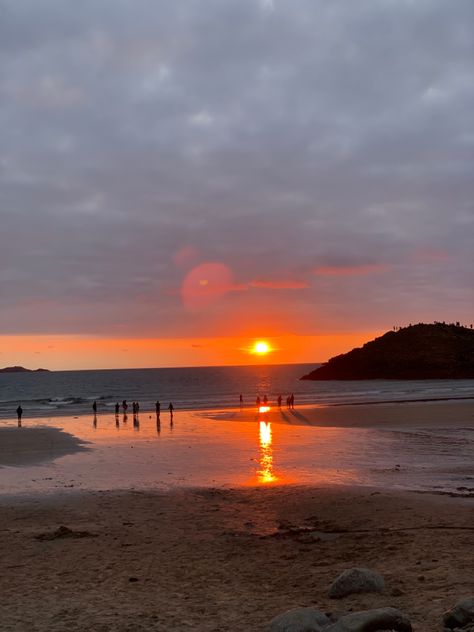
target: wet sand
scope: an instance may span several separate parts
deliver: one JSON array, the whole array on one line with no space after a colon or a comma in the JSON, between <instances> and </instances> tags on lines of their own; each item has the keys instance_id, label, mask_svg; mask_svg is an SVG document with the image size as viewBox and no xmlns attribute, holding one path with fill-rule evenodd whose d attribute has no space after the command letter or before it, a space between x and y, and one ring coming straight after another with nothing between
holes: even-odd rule
<instances>
[{"instance_id":1,"label":"wet sand","mask_svg":"<svg viewBox=\"0 0 474 632\"><path fill-rule=\"evenodd\" d=\"M445 427L465 425L474 428L474 401L451 400L447 401L430 402L416 401L397 403L325 406L298 406L293 410L289 410L284 406L280 409L273 404L264 414L265 420L270 422L297 425L330 426L337 427L381 428L432 427ZM256 407L246 407L242 409L215 411L207 411L201 414L206 417L218 420L249 421L262 416Z\"/></svg>"},{"instance_id":2,"label":"wet sand","mask_svg":"<svg viewBox=\"0 0 474 632\"><path fill-rule=\"evenodd\" d=\"M400 608L411 617L416 632L432 632L440 627L442 613L462 596L474 591L473 537L474 507L467 500L381 492L381 490L287 486L241 489L192 489L161 493L137 492L92 492L0 500L0 530L2 534L0 624L2 632L116 631L216 631L264 630L274 616L292 607L313 605L327 612L355 610L389 605ZM387 584L386 593L352 596L335 602L327 597L328 586L341 571L355 565L366 566L383 574ZM53 537L61 524L73 530L64 537Z\"/></svg>"},{"instance_id":3,"label":"wet sand","mask_svg":"<svg viewBox=\"0 0 474 632\"><path fill-rule=\"evenodd\" d=\"M0 466L22 466L33 465L54 460L66 455L87 450L87 446L78 438L58 428L50 427L5 427L0 429Z\"/></svg>"}]
</instances>

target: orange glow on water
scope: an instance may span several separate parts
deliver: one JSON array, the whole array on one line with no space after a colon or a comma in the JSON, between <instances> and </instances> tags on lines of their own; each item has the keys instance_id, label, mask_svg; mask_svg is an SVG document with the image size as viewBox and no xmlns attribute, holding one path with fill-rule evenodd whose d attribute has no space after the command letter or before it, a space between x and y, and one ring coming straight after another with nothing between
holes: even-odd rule
<instances>
[{"instance_id":1,"label":"orange glow on water","mask_svg":"<svg viewBox=\"0 0 474 632\"><path fill-rule=\"evenodd\" d=\"M260 449L259 468L257 474L259 482L265 484L276 482L279 478L274 474L273 467L273 456L271 423L260 421L259 426L259 445Z\"/></svg>"},{"instance_id":2,"label":"orange glow on water","mask_svg":"<svg viewBox=\"0 0 474 632\"><path fill-rule=\"evenodd\" d=\"M259 407L259 413L265 413L269 411L270 409L270 407L265 405L263 405Z\"/></svg>"}]
</instances>

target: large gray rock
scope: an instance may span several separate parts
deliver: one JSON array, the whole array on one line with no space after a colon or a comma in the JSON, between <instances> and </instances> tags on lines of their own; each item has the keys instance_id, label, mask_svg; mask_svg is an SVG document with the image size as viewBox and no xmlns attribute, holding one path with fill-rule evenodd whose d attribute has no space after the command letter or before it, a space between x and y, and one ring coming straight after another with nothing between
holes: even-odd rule
<instances>
[{"instance_id":1,"label":"large gray rock","mask_svg":"<svg viewBox=\"0 0 474 632\"><path fill-rule=\"evenodd\" d=\"M385 587L385 583L383 577L376 573L366 568L353 568L343 572L342 574L338 576L329 589L329 598L342 598L351 594L371 592L382 592Z\"/></svg>"},{"instance_id":2,"label":"large gray rock","mask_svg":"<svg viewBox=\"0 0 474 632\"><path fill-rule=\"evenodd\" d=\"M444 626L451 629L462 628L470 624L474 624L474 597L467 597L458 601L452 609L445 613L443 618Z\"/></svg>"},{"instance_id":3,"label":"large gray rock","mask_svg":"<svg viewBox=\"0 0 474 632\"><path fill-rule=\"evenodd\" d=\"M311 607L302 607L290 610L274 618L270 623L270 632L321 632L322 628L330 623L330 621L327 616L316 609Z\"/></svg>"},{"instance_id":4,"label":"large gray rock","mask_svg":"<svg viewBox=\"0 0 474 632\"><path fill-rule=\"evenodd\" d=\"M412 632L412 627L410 621L403 613L396 609L388 607L384 608L358 612L341 617L336 623L324 628L324 632L377 632L385 630L395 632Z\"/></svg>"}]
</instances>

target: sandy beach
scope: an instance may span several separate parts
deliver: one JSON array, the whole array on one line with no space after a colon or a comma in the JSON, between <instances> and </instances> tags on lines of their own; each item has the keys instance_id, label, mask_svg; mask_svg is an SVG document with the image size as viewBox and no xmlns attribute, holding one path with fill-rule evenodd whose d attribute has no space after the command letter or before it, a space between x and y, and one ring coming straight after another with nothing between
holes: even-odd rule
<instances>
[{"instance_id":1,"label":"sandy beach","mask_svg":"<svg viewBox=\"0 0 474 632\"><path fill-rule=\"evenodd\" d=\"M272 410L262 416L254 410L175 414L173 425L165 414L158 429L154 416L142 413L139 424L105 415L28 421L17 429L15 420L3 421L0 430L0 525L2 540L0 564L0 630L8 632L174 630L220 631L265 630L273 617L295 606L314 606L325 612L339 613L385 606L398 607L411 618L415 632L432 632L440 627L442 613L474 588L472 545L474 522L472 452L473 404L457 402ZM385 576L385 593L356 595L339 600L328 599L328 588L339 573L354 566L365 566Z\"/></svg>"},{"instance_id":2,"label":"sandy beach","mask_svg":"<svg viewBox=\"0 0 474 632\"><path fill-rule=\"evenodd\" d=\"M2 501L0 516L2 541L0 622L2 631L76 631L187 630L212 631L264 630L274 616L294 606L315 606L329 613L391 605L408 613L417 632L432 632L440 627L441 614L461 596L472 593L474 582L472 550L474 507L465 500L383 492L379 490L288 486L244 489L197 489L158 493L82 493ZM383 574L388 585L384 594L355 595L338 601L327 598L328 587L340 572L353 566L366 566ZM54 535L61 525L73 530L63 538Z\"/></svg>"}]
</instances>

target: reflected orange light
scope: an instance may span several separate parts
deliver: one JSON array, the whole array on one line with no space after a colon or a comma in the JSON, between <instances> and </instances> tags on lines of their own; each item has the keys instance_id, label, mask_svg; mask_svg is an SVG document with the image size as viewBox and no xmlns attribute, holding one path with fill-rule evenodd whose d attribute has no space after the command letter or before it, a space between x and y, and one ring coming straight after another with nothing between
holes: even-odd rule
<instances>
[{"instance_id":1,"label":"reflected orange light","mask_svg":"<svg viewBox=\"0 0 474 632\"><path fill-rule=\"evenodd\" d=\"M259 469L257 473L258 481L261 483L266 484L274 482L278 480L278 478L273 471L273 461L272 438L271 423L267 423L261 420L259 426L260 450Z\"/></svg>"},{"instance_id":2,"label":"reflected orange light","mask_svg":"<svg viewBox=\"0 0 474 632\"><path fill-rule=\"evenodd\" d=\"M263 405L259 407L259 413L265 413L269 411L270 409L270 407L265 405Z\"/></svg>"}]
</instances>

